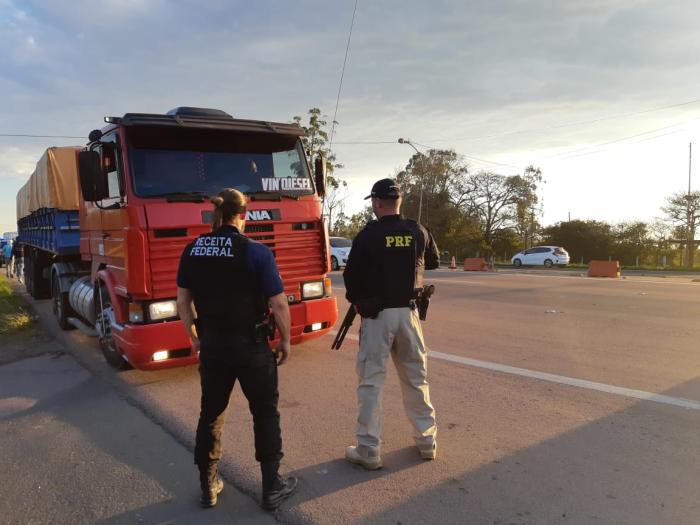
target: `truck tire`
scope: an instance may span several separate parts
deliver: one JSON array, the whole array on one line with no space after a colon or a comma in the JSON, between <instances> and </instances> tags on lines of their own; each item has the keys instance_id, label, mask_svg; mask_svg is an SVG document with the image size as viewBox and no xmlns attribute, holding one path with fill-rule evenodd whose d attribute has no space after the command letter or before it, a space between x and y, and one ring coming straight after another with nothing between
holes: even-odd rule
<instances>
[{"instance_id":1,"label":"truck tire","mask_svg":"<svg viewBox=\"0 0 700 525\"><path fill-rule=\"evenodd\" d=\"M95 290L95 304L96 320L95 327L98 333L98 337L100 348L107 363L116 370L127 370L131 368L130 364L124 359L118 351L112 333L111 323L112 307L107 291L101 286L97 286Z\"/></svg>"},{"instance_id":2,"label":"truck tire","mask_svg":"<svg viewBox=\"0 0 700 525\"><path fill-rule=\"evenodd\" d=\"M33 291L32 272L31 267L32 269L32 260L28 252L26 255L24 267L24 277L25 287L29 295L33 297L34 293ZM29 252L29 250L26 251Z\"/></svg>"},{"instance_id":3,"label":"truck tire","mask_svg":"<svg viewBox=\"0 0 700 525\"><path fill-rule=\"evenodd\" d=\"M31 283L31 289L28 285L28 291L33 298L38 300L50 297L50 281L43 276L44 270L48 265L43 254L38 250L32 247L27 262L30 266L28 272Z\"/></svg>"},{"instance_id":4,"label":"truck tire","mask_svg":"<svg viewBox=\"0 0 700 525\"><path fill-rule=\"evenodd\" d=\"M54 273L52 280L52 290L53 312L58 323L62 330L71 330L75 328L67 319L76 315L69 303L68 292L61 292L60 287L60 282L58 276Z\"/></svg>"}]
</instances>

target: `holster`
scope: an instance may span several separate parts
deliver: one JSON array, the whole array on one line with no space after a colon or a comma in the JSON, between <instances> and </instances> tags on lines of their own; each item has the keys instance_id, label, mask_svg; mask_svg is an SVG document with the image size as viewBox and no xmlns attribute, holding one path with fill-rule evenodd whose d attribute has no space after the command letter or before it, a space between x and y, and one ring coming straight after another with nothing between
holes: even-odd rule
<instances>
[{"instance_id":1,"label":"holster","mask_svg":"<svg viewBox=\"0 0 700 525\"><path fill-rule=\"evenodd\" d=\"M378 315L383 309L382 303L379 298L367 298L361 299L356 303L357 310L361 317L366 318L370 318L375 319Z\"/></svg>"}]
</instances>

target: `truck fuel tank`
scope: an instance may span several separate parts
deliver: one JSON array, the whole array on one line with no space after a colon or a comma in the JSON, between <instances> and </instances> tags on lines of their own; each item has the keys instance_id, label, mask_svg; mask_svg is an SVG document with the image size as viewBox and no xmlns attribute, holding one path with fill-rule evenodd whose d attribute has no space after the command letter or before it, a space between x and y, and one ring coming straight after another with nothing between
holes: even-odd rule
<instances>
[{"instance_id":1,"label":"truck fuel tank","mask_svg":"<svg viewBox=\"0 0 700 525\"><path fill-rule=\"evenodd\" d=\"M76 312L84 319L94 326L96 320L96 316L94 302L94 291L90 276L84 276L75 281L71 286L69 293L69 302L74 311Z\"/></svg>"}]
</instances>

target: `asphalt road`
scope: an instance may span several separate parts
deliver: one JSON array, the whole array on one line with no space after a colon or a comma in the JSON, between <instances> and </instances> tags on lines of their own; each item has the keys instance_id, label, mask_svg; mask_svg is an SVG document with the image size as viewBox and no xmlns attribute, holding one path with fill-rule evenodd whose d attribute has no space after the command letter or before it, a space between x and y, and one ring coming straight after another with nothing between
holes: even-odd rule
<instances>
[{"instance_id":1,"label":"asphalt road","mask_svg":"<svg viewBox=\"0 0 700 525\"><path fill-rule=\"evenodd\" d=\"M356 325L340 353L329 351L331 335L295 348L290 362L280 369L282 426L286 453L282 468L301 476L301 492L286 504L279 518L289 523L461 523L487 524L594 523L699 523L700 441L700 285L689 278L632 277L616 280L582 278L574 273L471 273L443 271L430 272L427 281L438 285L424 330L431 356L429 368L431 393L438 415L438 460L424 463L412 444L409 424L403 415L396 373L388 373L384 403L383 470L369 473L342 460L344 447L354 439ZM199 400L197 367L154 372L113 373L102 361L95 342L75 332L59 334L74 355L104 381L112 385L183 444L192 447ZM223 475L253 498L259 497L259 470L253 458L252 423L239 388L229 408L224 434ZM337 295L344 294L339 273L332 275ZM44 318L49 316L49 304L36 305ZM338 303L343 314L347 305L341 298Z\"/></svg>"}]
</instances>

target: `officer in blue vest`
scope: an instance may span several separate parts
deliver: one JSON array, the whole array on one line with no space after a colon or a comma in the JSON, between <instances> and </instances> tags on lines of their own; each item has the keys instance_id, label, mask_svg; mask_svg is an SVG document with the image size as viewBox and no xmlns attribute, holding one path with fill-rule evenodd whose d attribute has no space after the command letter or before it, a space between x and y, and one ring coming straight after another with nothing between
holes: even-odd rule
<instances>
[{"instance_id":1,"label":"officer in blue vest","mask_svg":"<svg viewBox=\"0 0 700 525\"><path fill-rule=\"evenodd\" d=\"M237 379L247 399L254 420L255 456L261 465L263 492L262 507L273 511L297 489L296 477L281 478L278 472L282 456L277 367L288 359L290 350L290 314L281 279L272 253L269 248L244 236L246 198L236 189L225 189L211 201L214 205L214 231L200 236L186 247L181 258L177 277L179 314L195 349L200 352L201 410L197 429L194 459L199 468L202 507L214 507L224 484L217 474L217 464L221 457L221 431L224 421L224 415L234 384ZM272 330L270 310L280 334L280 341L274 353L269 346L268 337Z\"/></svg>"},{"instance_id":2,"label":"officer in blue vest","mask_svg":"<svg viewBox=\"0 0 700 525\"><path fill-rule=\"evenodd\" d=\"M417 290L423 286L423 269L436 269L439 265L439 252L433 237L425 227L400 215L401 193L398 184L393 179L382 179L374 184L369 197L376 220L370 222L354 239L344 275L347 298L361 316L360 347L357 358L358 388L358 417L356 430L357 444L346 447L345 458L371 471L383 466L380 452L382 419L381 402L386 371L386 361L390 355L398 371L405 411L414 429L414 440L422 459L435 460L437 451L435 411L431 403L427 378L427 354L416 304Z\"/></svg>"}]
</instances>

